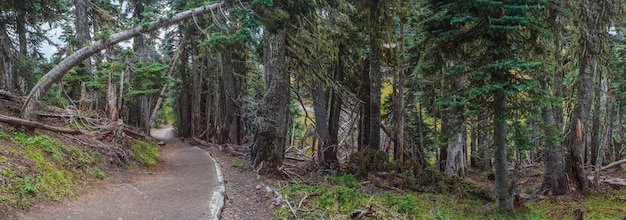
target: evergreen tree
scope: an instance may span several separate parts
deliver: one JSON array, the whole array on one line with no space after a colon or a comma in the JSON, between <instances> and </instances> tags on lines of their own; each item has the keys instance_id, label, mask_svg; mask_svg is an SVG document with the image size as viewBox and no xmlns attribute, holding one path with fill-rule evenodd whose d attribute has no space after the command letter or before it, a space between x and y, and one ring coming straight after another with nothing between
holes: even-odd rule
<instances>
[{"instance_id":1,"label":"evergreen tree","mask_svg":"<svg viewBox=\"0 0 626 220\"><path fill-rule=\"evenodd\" d=\"M426 15L423 32L428 38L432 48L427 48L431 61L423 71L440 71L445 75L463 79L467 82L450 85L449 89L457 91L465 86L467 93L453 94L440 98L438 104L451 107L462 107L472 103L472 97L490 97L491 114L493 115L494 130L493 131L495 156L496 202L497 208L512 210L512 192L514 185L509 180L508 174L507 133L507 121L514 116L509 103L519 92L533 85L536 81L523 75L524 70L542 63L523 59L523 51L519 50L529 43L527 37L529 32L533 30L542 33L547 33L536 21L534 13L541 8L541 2L529 1L433 1L426 4L430 13ZM465 112L457 112L456 120Z\"/></svg>"}]
</instances>

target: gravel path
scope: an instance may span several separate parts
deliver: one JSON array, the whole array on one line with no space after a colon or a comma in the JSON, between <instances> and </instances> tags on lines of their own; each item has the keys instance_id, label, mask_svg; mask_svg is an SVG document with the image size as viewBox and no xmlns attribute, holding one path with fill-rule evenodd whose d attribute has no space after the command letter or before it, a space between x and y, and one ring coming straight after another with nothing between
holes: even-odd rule
<instances>
[{"instance_id":1,"label":"gravel path","mask_svg":"<svg viewBox=\"0 0 626 220\"><path fill-rule=\"evenodd\" d=\"M75 200L67 201L62 204L57 203L51 206L37 208L31 212L21 216L20 219L112 219L116 220L127 219L217 219L214 215L223 203L218 195L223 186L217 173L215 162L206 151L174 139L170 129L163 129L153 132L153 136L166 140L166 145L161 148L161 157L164 169L152 172L145 172L128 182L113 184L106 184L93 192L81 196Z\"/></svg>"}]
</instances>

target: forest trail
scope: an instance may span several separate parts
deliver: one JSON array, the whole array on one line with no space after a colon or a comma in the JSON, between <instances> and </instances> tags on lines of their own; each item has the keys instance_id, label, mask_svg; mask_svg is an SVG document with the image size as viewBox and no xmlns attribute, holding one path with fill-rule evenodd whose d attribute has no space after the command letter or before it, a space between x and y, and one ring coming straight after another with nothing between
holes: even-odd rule
<instances>
[{"instance_id":1,"label":"forest trail","mask_svg":"<svg viewBox=\"0 0 626 220\"><path fill-rule=\"evenodd\" d=\"M36 207L29 213L22 215L19 219L112 219L116 220L123 219L214 219L223 205L223 198L220 193L224 189L219 172L216 168L215 161L206 151L174 139L171 128L164 128L152 131L152 135L158 139L165 140L166 144L160 151L161 156L160 167L151 172L143 172L133 177L129 180L123 180L119 183L107 184L89 193L80 196L76 199L54 204L48 207Z\"/></svg>"}]
</instances>

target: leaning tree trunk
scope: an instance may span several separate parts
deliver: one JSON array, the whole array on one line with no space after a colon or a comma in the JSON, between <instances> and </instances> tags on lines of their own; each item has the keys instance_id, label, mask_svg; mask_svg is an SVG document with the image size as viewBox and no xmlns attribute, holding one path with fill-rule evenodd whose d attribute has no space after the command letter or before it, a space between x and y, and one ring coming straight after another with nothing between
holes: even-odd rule
<instances>
[{"instance_id":1,"label":"leaning tree trunk","mask_svg":"<svg viewBox=\"0 0 626 220\"><path fill-rule=\"evenodd\" d=\"M43 76L31 90L24 103L21 110L21 117L26 119L30 118L36 102L43 96L52 85L54 83L61 79L70 69L91 56L100 51L108 46L116 44L147 32L153 31L163 27L173 25L197 15L207 13L223 5L224 1L206 6L199 7L194 9L179 13L168 19L153 22L146 26L140 26L121 32L114 34L107 38L94 42L88 46L85 46L63 60L57 65Z\"/></svg>"},{"instance_id":2,"label":"leaning tree trunk","mask_svg":"<svg viewBox=\"0 0 626 220\"><path fill-rule=\"evenodd\" d=\"M288 109L290 97L290 77L288 72L285 67L285 62L286 48L285 41L286 35L284 29L279 29L265 34L264 56L266 83L266 93L257 114L258 122L251 149L251 159L253 167L259 168L262 173L278 173L284 158L284 153L287 137L289 113Z\"/></svg>"}]
</instances>

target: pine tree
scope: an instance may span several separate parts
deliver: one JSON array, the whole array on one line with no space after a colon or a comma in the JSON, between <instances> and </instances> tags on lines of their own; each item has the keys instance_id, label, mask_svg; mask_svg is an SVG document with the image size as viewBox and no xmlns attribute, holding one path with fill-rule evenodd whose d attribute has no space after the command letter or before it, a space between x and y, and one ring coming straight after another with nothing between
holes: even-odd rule
<instances>
[{"instance_id":1,"label":"pine tree","mask_svg":"<svg viewBox=\"0 0 626 220\"><path fill-rule=\"evenodd\" d=\"M531 1L432 1L427 4L430 13L426 15L423 32L428 37L432 47L425 51L431 51L429 68L424 70L437 71L441 69L443 74L458 79L462 77L466 82L451 85L447 90L452 92L438 100L440 105L457 108L463 108L454 115L447 115L463 122L462 115L468 112L462 109L471 103L475 105L480 103L472 103L472 99L479 97L490 97L491 113L493 117L494 128L493 132L494 142L496 197L496 204L498 208L510 210L513 206L511 194L514 186L509 180L508 174L507 137L507 121L513 117L513 112L509 105L509 100L516 98L516 94L531 86L535 85L536 81L523 75L521 71L542 64L528 60L524 60L520 48L529 43L526 36L530 30L535 30L541 33L546 33L543 27L539 26L533 13L540 9L541 2ZM468 91L458 94L454 91Z\"/></svg>"}]
</instances>

